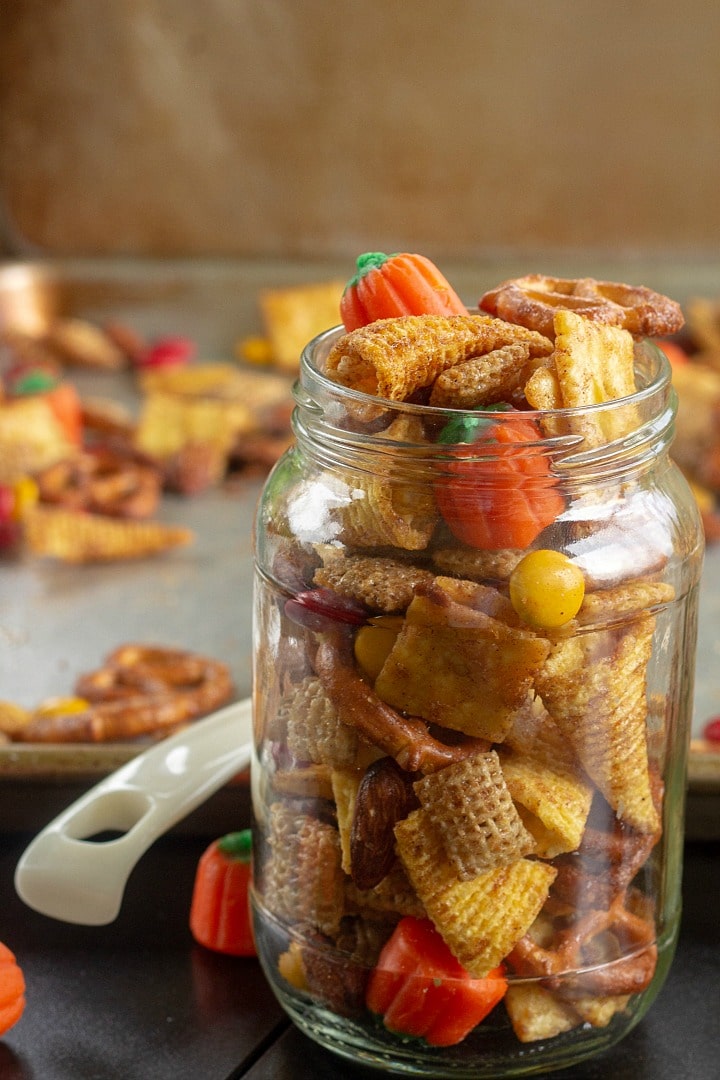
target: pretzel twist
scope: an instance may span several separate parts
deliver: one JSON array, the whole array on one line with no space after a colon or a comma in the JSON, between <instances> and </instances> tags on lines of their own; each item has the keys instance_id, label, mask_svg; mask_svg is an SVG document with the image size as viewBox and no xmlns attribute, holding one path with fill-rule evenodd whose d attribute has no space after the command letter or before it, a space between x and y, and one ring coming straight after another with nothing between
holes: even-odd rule
<instances>
[{"instance_id":1,"label":"pretzel twist","mask_svg":"<svg viewBox=\"0 0 720 1080\"><path fill-rule=\"evenodd\" d=\"M117 517L139 519L150 517L156 510L161 493L162 481L160 471L146 461L135 460L132 455L106 448L82 452L70 459L56 463L40 473L37 478L39 496L42 501L75 510L80 510Z\"/></svg>"},{"instance_id":2,"label":"pretzel twist","mask_svg":"<svg viewBox=\"0 0 720 1080\"><path fill-rule=\"evenodd\" d=\"M587 995L614 996L638 993L647 987L653 976L657 960L654 923L628 910L624 896L618 896L607 910L591 910L568 925L556 930L552 941L546 948L535 942L528 933L516 944L507 960L518 975L540 978L548 989L568 998ZM609 932L616 938L621 954L620 958L598 964L588 963L584 955L598 936Z\"/></svg>"}]
</instances>

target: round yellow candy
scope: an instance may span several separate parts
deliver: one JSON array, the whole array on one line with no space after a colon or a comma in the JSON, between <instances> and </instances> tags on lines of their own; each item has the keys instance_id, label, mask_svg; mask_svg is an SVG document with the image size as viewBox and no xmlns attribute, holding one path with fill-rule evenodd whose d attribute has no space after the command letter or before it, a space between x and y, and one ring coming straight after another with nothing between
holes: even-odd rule
<instances>
[{"instance_id":1,"label":"round yellow candy","mask_svg":"<svg viewBox=\"0 0 720 1080\"><path fill-rule=\"evenodd\" d=\"M510 599L517 614L532 627L538 629L558 629L574 618L583 603L585 588L583 571L563 553L548 549L540 549L529 553L518 563L510 578Z\"/></svg>"}]
</instances>

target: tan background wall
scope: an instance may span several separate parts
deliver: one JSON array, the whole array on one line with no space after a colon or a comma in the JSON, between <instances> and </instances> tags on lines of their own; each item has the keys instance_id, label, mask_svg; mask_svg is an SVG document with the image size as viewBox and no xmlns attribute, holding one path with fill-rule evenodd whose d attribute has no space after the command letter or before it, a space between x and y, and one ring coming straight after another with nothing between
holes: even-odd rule
<instances>
[{"instance_id":1,"label":"tan background wall","mask_svg":"<svg viewBox=\"0 0 720 1080\"><path fill-rule=\"evenodd\" d=\"M4 0L0 5L0 175L5 249L16 253L332 257L364 249L413 247L431 254L471 257L479 251L556 248L717 254L720 249L720 4L698 0L568 0L481 2L470 0L48 0Z\"/></svg>"}]
</instances>

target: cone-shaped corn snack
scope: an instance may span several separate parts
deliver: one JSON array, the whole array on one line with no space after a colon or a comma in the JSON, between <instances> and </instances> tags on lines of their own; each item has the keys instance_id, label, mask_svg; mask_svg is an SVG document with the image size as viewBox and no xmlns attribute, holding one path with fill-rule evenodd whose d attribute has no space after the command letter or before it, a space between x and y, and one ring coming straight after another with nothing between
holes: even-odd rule
<instances>
[{"instance_id":1,"label":"cone-shaped corn snack","mask_svg":"<svg viewBox=\"0 0 720 1080\"><path fill-rule=\"evenodd\" d=\"M552 344L540 334L489 316L477 315L434 316L424 315L380 320L346 334L335 343L327 358L326 373L332 379L348 387L393 401L407 400L416 390L431 385L441 373L456 364L515 342L527 342L535 356L552 352Z\"/></svg>"},{"instance_id":2,"label":"cone-shaped corn snack","mask_svg":"<svg viewBox=\"0 0 720 1080\"><path fill-rule=\"evenodd\" d=\"M35 506L27 514L24 520L26 541L30 550L36 555L50 557L76 564L141 558L189 544L194 538L193 532L186 528L167 525L153 521L137 521L123 520L53 507Z\"/></svg>"},{"instance_id":3,"label":"cone-shaped corn snack","mask_svg":"<svg viewBox=\"0 0 720 1080\"><path fill-rule=\"evenodd\" d=\"M659 823L651 792L646 741L646 667L651 654L655 618L646 615L619 631L602 631L575 636L555 646L536 681L536 687L546 707L572 746L583 767L621 819L642 833L655 833Z\"/></svg>"},{"instance_id":4,"label":"cone-shaped corn snack","mask_svg":"<svg viewBox=\"0 0 720 1080\"><path fill-rule=\"evenodd\" d=\"M441 833L424 810L419 808L397 825L395 830L399 854L409 878L429 916L455 956L474 977L481 978L498 965L527 930L545 902L556 871L547 863L522 858L512 864L487 871L467 881L459 880L444 851Z\"/></svg>"}]
</instances>

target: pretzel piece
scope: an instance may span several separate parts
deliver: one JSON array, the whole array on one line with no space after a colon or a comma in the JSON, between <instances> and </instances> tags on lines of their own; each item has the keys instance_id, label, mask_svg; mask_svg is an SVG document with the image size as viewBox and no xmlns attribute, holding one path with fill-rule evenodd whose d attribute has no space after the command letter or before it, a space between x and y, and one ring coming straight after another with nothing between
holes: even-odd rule
<instances>
[{"instance_id":1,"label":"pretzel piece","mask_svg":"<svg viewBox=\"0 0 720 1080\"><path fill-rule=\"evenodd\" d=\"M553 318L559 308L568 309L595 322L622 327L635 336L662 336L676 333L685 324L680 304L646 287L596 280L592 278L567 279L537 274L530 275L505 281L481 297L479 307L490 314L537 331L549 338L553 337Z\"/></svg>"},{"instance_id":2,"label":"pretzel piece","mask_svg":"<svg viewBox=\"0 0 720 1080\"><path fill-rule=\"evenodd\" d=\"M77 454L51 466L36 475L40 500L71 509L125 518L148 518L155 512L160 498L162 482L160 469L139 460L134 454L99 448Z\"/></svg>"}]
</instances>

